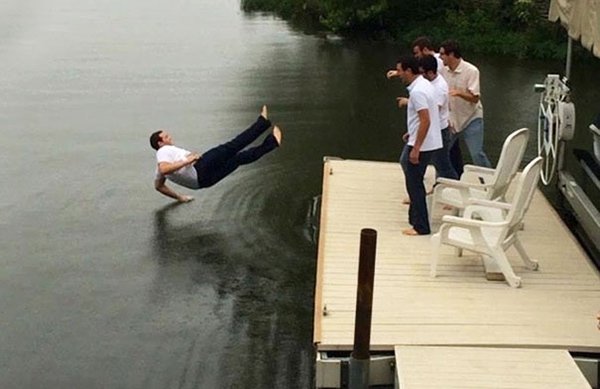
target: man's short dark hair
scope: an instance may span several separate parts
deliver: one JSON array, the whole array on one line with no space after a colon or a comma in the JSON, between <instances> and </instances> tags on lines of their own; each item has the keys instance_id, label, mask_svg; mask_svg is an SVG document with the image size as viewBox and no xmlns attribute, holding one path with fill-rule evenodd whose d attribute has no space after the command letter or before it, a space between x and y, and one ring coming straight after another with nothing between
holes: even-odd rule
<instances>
[{"instance_id":1,"label":"man's short dark hair","mask_svg":"<svg viewBox=\"0 0 600 389\"><path fill-rule=\"evenodd\" d=\"M162 130L159 130L151 134L150 139L150 144L153 149L157 150L159 149L159 145L158 143L162 140L161 137Z\"/></svg>"},{"instance_id":2,"label":"man's short dark hair","mask_svg":"<svg viewBox=\"0 0 600 389\"><path fill-rule=\"evenodd\" d=\"M424 55L420 60L420 66L422 69L424 73L431 71L434 73L437 73L438 64L437 60L434 56L430 55Z\"/></svg>"},{"instance_id":3,"label":"man's short dark hair","mask_svg":"<svg viewBox=\"0 0 600 389\"><path fill-rule=\"evenodd\" d=\"M439 46L444 49L444 51L446 55L454 54L454 57L459 59L462 58L462 57L459 45L457 41L453 40L446 40Z\"/></svg>"},{"instance_id":4,"label":"man's short dark hair","mask_svg":"<svg viewBox=\"0 0 600 389\"><path fill-rule=\"evenodd\" d=\"M415 46L419 47L420 51L426 48L430 50L434 50L432 43L429 37L425 36L420 36L415 39L412 44L411 48L414 48Z\"/></svg>"},{"instance_id":5,"label":"man's short dark hair","mask_svg":"<svg viewBox=\"0 0 600 389\"><path fill-rule=\"evenodd\" d=\"M412 56L403 56L396 62L400 64L403 71L410 69L412 73L416 75L420 74L419 66L419 62L418 59Z\"/></svg>"}]
</instances>

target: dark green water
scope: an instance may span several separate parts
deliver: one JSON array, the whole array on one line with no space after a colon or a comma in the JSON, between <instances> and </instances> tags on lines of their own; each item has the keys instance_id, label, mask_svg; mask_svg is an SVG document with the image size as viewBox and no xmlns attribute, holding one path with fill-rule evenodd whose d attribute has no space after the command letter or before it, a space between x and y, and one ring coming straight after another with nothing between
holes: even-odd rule
<instances>
[{"instance_id":1,"label":"dark green water","mask_svg":"<svg viewBox=\"0 0 600 389\"><path fill-rule=\"evenodd\" d=\"M353 42L304 34L270 15L245 15L234 0L165 1L17 0L0 2L0 120L2 124L0 217L0 388L308 388L313 384L312 309L316 251L305 217L313 197L321 192L322 156L397 161L406 117L395 108L394 97L405 92L401 83L387 81L384 76L401 49L386 43ZM284 147L255 164L242 169L212 189L195 193L196 201L176 207L153 190L154 154L148 145L148 133L157 128L169 128L177 144L200 152L230 138L254 119L263 103L269 104L272 119L284 129ZM548 71L563 71L560 63L521 62L491 58L469 58L481 68L486 127L486 148L492 160L497 160L503 138L514 129L536 124L538 96L533 93L533 83L541 82ZM598 63L582 66L574 63L574 85L582 129L598 110ZM576 142L589 148L588 134L582 131ZM526 160L537 154L532 141Z\"/></svg>"}]
</instances>

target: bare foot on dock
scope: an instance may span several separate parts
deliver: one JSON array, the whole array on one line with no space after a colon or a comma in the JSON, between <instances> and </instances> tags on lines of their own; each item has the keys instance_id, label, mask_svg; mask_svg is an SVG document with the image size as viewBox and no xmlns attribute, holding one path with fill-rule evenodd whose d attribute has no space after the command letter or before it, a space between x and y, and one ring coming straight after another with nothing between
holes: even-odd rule
<instances>
[{"instance_id":1,"label":"bare foot on dock","mask_svg":"<svg viewBox=\"0 0 600 389\"><path fill-rule=\"evenodd\" d=\"M282 135L281 131L278 126L274 126L273 131L272 133L280 147L282 140Z\"/></svg>"},{"instance_id":2,"label":"bare foot on dock","mask_svg":"<svg viewBox=\"0 0 600 389\"><path fill-rule=\"evenodd\" d=\"M410 228L402 231L403 236L404 235L411 236L416 236L420 235L414 228Z\"/></svg>"},{"instance_id":3,"label":"bare foot on dock","mask_svg":"<svg viewBox=\"0 0 600 389\"><path fill-rule=\"evenodd\" d=\"M265 105L263 105L261 111L260 115L265 119L268 119L267 106Z\"/></svg>"}]
</instances>

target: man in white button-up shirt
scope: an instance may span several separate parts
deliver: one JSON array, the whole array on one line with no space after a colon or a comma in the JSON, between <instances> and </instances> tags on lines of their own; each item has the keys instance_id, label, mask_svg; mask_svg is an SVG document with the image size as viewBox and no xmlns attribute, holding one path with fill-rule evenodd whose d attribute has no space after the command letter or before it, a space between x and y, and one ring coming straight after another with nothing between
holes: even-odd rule
<instances>
[{"instance_id":1,"label":"man in white button-up shirt","mask_svg":"<svg viewBox=\"0 0 600 389\"><path fill-rule=\"evenodd\" d=\"M449 127L449 93L448 86L444 78L438 73L437 68L438 63L433 55L423 55L419 61L423 77L430 81L436 93L436 101L439 111L439 118L443 144L443 148L437 151L432 158L432 163L435 167L437 177L453 179L458 179L459 177L452 165L450 159L449 148L451 137Z\"/></svg>"},{"instance_id":2,"label":"man in white button-up shirt","mask_svg":"<svg viewBox=\"0 0 600 389\"><path fill-rule=\"evenodd\" d=\"M447 40L440 45L440 55L447 68L444 76L449 86L450 98L450 120L454 135L451 143L454 143L459 135L463 138L468 148L474 164L485 167L491 167L491 163L483 149L484 135L483 109L480 97L480 78L478 68L463 59L457 41Z\"/></svg>"}]
</instances>

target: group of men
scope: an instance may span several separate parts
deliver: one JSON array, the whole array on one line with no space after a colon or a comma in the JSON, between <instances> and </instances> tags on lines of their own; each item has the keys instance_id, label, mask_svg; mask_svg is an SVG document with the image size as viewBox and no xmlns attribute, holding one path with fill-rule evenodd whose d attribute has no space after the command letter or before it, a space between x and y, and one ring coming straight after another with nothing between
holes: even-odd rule
<instances>
[{"instance_id":1,"label":"group of men","mask_svg":"<svg viewBox=\"0 0 600 389\"><path fill-rule=\"evenodd\" d=\"M402 232L407 235L422 235L430 233L425 187L423 181L427 165L434 164L438 177L458 179L462 173L462 159L457 141L459 137L463 139L475 164L490 168L490 163L483 149L483 110L480 98L479 69L463 59L457 41L448 40L442 43L437 54L428 38L422 37L413 42L413 56L406 56L397 61L396 68L387 72L387 78L400 77L407 86L409 97L399 97L396 102L400 108L407 107L407 132L403 138L406 143L399 160L405 174L407 191L409 196L409 222L411 227ZM150 135L150 146L156 150L157 166L155 180L155 189L165 196L184 202L192 200L191 196L179 194L166 184L167 179L190 189L200 189L209 187L220 181L242 165L252 163L281 145L281 132L277 125L258 147L246 148L271 126L265 106L254 124L232 140L214 148L201 155L175 146L171 136L166 130L159 130Z\"/></svg>"},{"instance_id":2,"label":"group of men","mask_svg":"<svg viewBox=\"0 0 600 389\"><path fill-rule=\"evenodd\" d=\"M402 232L406 235L425 235L431 233L426 200L426 191L423 181L427 166L433 164L438 177L458 179L462 172L462 159L457 140L463 138L474 164L486 167L492 167L489 160L483 149L484 130L483 121L483 109L480 99L480 88L479 69L463 59L458 43L453 40L447 40L440 45L439 53L435 52L429 38L421 37L415 40L412 46L414 56L405 56L398 60L395 69L388 71L386 75L388 79L399 77L406 85L410 97L397 97L398 107L407 107L407 131L403 138L406 143L399 160L405 175L406 187L409 197L409 223L411 227Z\"/></svg>"}]
</instances>

